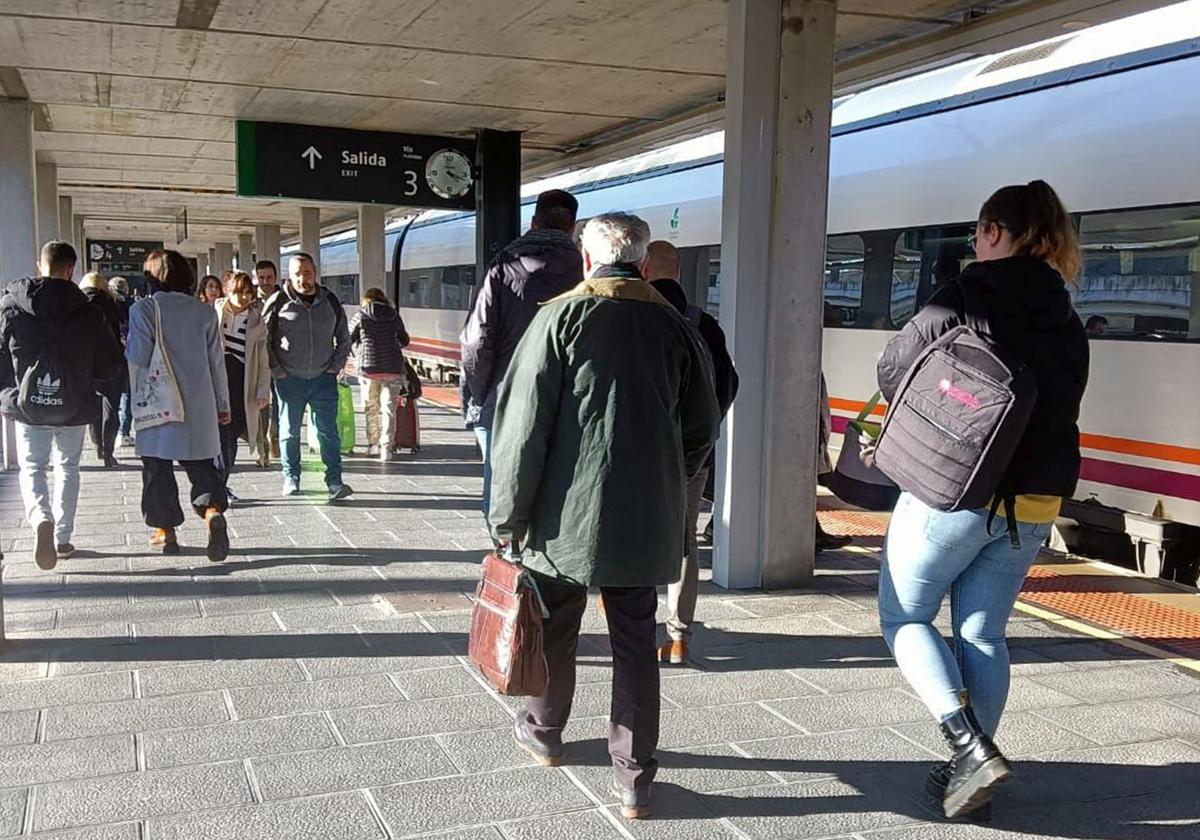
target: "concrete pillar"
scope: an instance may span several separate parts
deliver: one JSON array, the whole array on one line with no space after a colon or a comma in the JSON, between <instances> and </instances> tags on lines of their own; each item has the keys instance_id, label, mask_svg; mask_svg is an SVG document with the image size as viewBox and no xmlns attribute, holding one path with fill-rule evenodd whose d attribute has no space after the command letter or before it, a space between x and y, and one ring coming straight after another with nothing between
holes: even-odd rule
<instances>
[{"instance_id":1,"label":"concrete pillar","mask_svg":"<svg viewBox=\"0 0 1200 840\"><path fill-rule=\"evenodd\" d=\"M81 273L85 273L90 262L90 258L87 253L86 232L86 225L84 216L81 214L74 214L72 221L72 241L80 260L78 270Z\"/></svg>"},{"instance_id":2,"label":"concrete pillar","mask_svg":"<svg viewBox=\"0 0 1200 840\"><path fill-rule=\"evenodd\" d=\"M359 283L358 292L360 296L366 289L374 287L385 289L386 284L385 269L385 241L384 237L385 217L385 208L379 205L363 205L359 207L357 243L358 249Z\"/></svg>"},{"instance_id":3,"label":"concrete pillar","mask_svg":"<svg viewBox=\"0 0 1200 840\"><path fill-rule=\"evenodd\" d=\"M279 273L280 230L279 225L261 224L256 226L254 235L257 257L258 261L268 260L275 264Z\"/></svg>"},{"instance_id":4,"label":"concrete pillar","mask_svg":"<svg viewBox=\"0 0 1200 840\"><path fill-rule=\"evenodd\" d=\"M216 249L214 248L209 248L207 254L207 260L205 266L205 274L211 274L218 273L217 270L218 263Z\"/></svg>"},{"instance_id":5,"label":"concrete pillar","mask_svg":"<svg viewBox=\"0 0 1200 840\"><path fill-rule=\"evenodd\" d=\"M82 247L81 243L75 242L74 237L75 233L73 222L73 201L72 196L60 195L58 199L59 227L59 237L69 242L79 251Z\"/></svg>"},{"instance_id":6,"label":"concrete pillar","mask_svg":"<svg viewBox=\"0 0 1200 840\"><path fill-rule=\"evenodd\" d=\"M210 253L214 256L214 261L210 268L210 272L218 277L222 276L225 271L232 268L233 260L233 247L232 243L217 242L214 249Z\"/></svg>"},{"instance_id":7,"label":"concrete pillar","mask_svg":"<svg viewBox=\"0 0 1200 840\"><path fill-rule=\"evenodd\" d=\"M805 584L813 575L816 470L822 317L822 292L836 7L834 0L730 0L728 8L726 123L722 247L721 316L742 381L718 453L717 514L714 579L724 587L784 588Z\"/></svg>"},{"instance_id":8,"label":"concrete pillar","mask_svg":"<svg viewBox=\"0 0 1200 840\"><path fill-rule=\"evenodd\" d=\"M33 119L29 101L0 100L0 283L35 274L40 244L37 239L36 189L33 138Z\"/></svg>"},{"instance_id":9,"label":"concrete pillar","mask_svg":"<svg viewBox=\"0 0 1200 840\"><path fill-rule=\"evenodd\" d=\"M39 245L51 240L60 239L57 165L53 163L36 163L38 238Z\"/></svg>"},{"instance_id":10,"label":"concrete pillar","mask_svg":"<svg viewBox=\"0 0 1200 840\"><path fill-rule=\"evenodd\" d=\"M311 255L315 264L318 276L320 275L320 215L319 208L309 207L302 207L300 225L300 250Z\"/></svg>"},{"instance_id":11,"label":"concrete pillar","mask_svg":"<svg viewBox=\"0 0 1200 840\"><path fill-rule=\"evenodd\" d=\"M253 274L254 255L254 243L252 235L248 233L241 233L238 237L238 270Z\"/></svg>"}]
</instances>

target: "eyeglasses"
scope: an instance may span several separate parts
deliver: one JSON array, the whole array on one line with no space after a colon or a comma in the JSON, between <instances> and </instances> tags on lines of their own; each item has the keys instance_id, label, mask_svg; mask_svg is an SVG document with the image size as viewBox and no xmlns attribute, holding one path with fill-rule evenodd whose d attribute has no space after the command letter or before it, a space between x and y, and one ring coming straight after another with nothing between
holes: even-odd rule
<instances>
[{"instance_id":1,"label":"eyeglasses","mask_svg":"<svg viewBox=\"0 0 1200 840\"><path fill-rule=\"evenodd\" d=\"M977 233L973 232L966 237L966 242L969 248L974 249L976 246L979 238ZM998 222L990 222L984 225L984 228L994 226L1001 230L1008 230L1005 224Z\"/></svg>"}]
</instances>

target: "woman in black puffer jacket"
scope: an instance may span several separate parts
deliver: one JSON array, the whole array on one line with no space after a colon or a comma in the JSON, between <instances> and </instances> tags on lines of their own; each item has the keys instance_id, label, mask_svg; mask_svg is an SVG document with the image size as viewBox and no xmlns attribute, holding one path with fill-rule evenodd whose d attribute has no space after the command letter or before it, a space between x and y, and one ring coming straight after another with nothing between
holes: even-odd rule
<instances>
[{"instance_id":1,"label":"woman in black puffer jacket","mask_svg":"<svg viewBox=\"0 0 1200 840\"><path fill-rule=\"evenodd\" d=\"M1043 181L1001 188L982 206L973 238L977 261L966 268L956 282L945 284L887 346L878 366L879 385L890 402L910 366L930 343L967 321L963 312L969 298L975 319L985 320L991 337L1028 368L1036 378L1039 396L1004 481L1016 492L1015 516L1020 545L1014 546L1005 528L989 529L987 509L944 512L929 507L907 492L900 496L889 528L879 586L879 610L883 635L906 679L940 724L953 753L951 760L932 769L926 787L942 800L946 816L986 816L993 788L1011 775L1011 767L992 741L1007 699L1010 670L1005 628L1024 578L1059 511L1062 500L1073 495L1080 469L1079 410L1088 376L1089 347L1066 284L1074 284L1081 267L1081 255L1070 217L1055 192ZM933 624L946 593L950 593L953 649Z\"/></svg>"},{"instance_id":2,"label":"woman in black puffer jacket","mask_svg":"<svg viewBox=\"0 0 1200 840\"><path fill-rule=\"evenodd\" d=\"M97 384L97 391L102 398L102 417L90 425L90 437L96 448L98 458L109 468L117 466L114 451L120 423L119 410L121 395L128 389L128 369L123 364L118 374L109 381ZM91 305L99 309L110 332L116 340L121 341L122 321L120 306L109 290L107 281L100 273L92 272L85 275L80 282L81 290Z\"/></svg>"},{"instance_id":3,"label":"woman in black puffer jacket","mask_svg":"<svg viewBox=\"0 0 1200 840\"><path fill-rule=\"evenodd\" d=\"M402 349L409 344L410 339L402 319L380 288L370 288L363 294L360 310L349 323L351 344L356 356L358 373L365 386L365 407L368 454L387 462L392 456L396 425L396 402L403 394L406 381L406 369Z\"/></svg>"}]
</instances>

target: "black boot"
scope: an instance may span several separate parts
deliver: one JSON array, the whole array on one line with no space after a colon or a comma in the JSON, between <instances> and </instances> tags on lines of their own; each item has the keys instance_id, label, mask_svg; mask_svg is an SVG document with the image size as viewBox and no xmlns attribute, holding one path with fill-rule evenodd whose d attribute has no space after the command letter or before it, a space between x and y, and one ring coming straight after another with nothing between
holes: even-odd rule
<instances>
[{"instance_id":1,"label":"black boot","mask_svg":"<svg viewBox=\"0 0 1200 840\"><path fill-rule=\"evenodd\" d=\"M953 752L949 765L949 774L943 799L944 812L947 818L954 818L976 811L990 801L996 787L1009 779L1012 773L1012 768L988 735L982 729L968 705L940 723L942 732Z\"/></svg>"},{"instance_id":2,"label":"black boot","mask_svg":"<svg viewBox=\"0 0 1200 840\"><path fill-rule=\"evenodd\" d=\"M934 799L940 803L944 800L949 779L952 771L950 761L931 766L925 784L926 792ZM992 818L992 803L989 801L976 810L963 814L961 818L974 823L990 823Z\"/></svg>"}]
</instances>

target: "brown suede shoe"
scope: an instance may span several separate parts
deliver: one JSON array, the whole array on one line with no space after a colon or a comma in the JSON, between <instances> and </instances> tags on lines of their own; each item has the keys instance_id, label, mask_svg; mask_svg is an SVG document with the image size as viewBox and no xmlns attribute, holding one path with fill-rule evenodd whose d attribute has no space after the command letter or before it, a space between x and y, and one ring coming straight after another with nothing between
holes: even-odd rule
<instances>
[{"instance_id":1,"label":"brown suede shoe","mask_svg":"<svg viewBox=\"0 0 1200 840\"><path fill-rule=\"evenodd\" d=\"M206 554L210 562L220 562L225 560L228 555L229 543L226 520L222 512L217 507L207 507L204 517L208 533L208 538Z\"/></svg>"},{"instance_id":2,"label":"brown suede shoe","mask_svg":"<svg viewBox=\"0 0 1200 840\"><path fill-rule=\"evenodd\" d=\"M174 528L158 528L153 531L149 540L150 545L161 547L163 555L175 555L180 553L180 548Z\"/></svg>"},{"instance_id":3,"label":"brown suede shoe","mask_svg":"<svg viewBox=\"0 0 1200 840\"><path fill-rule=\"evenodd\" d=\"M680 665L686 662L688 655L688 646L686 641L680 640L672 640L658 648L658 658L661 663L675 665Z\"/></svg>"}]
</instances>

